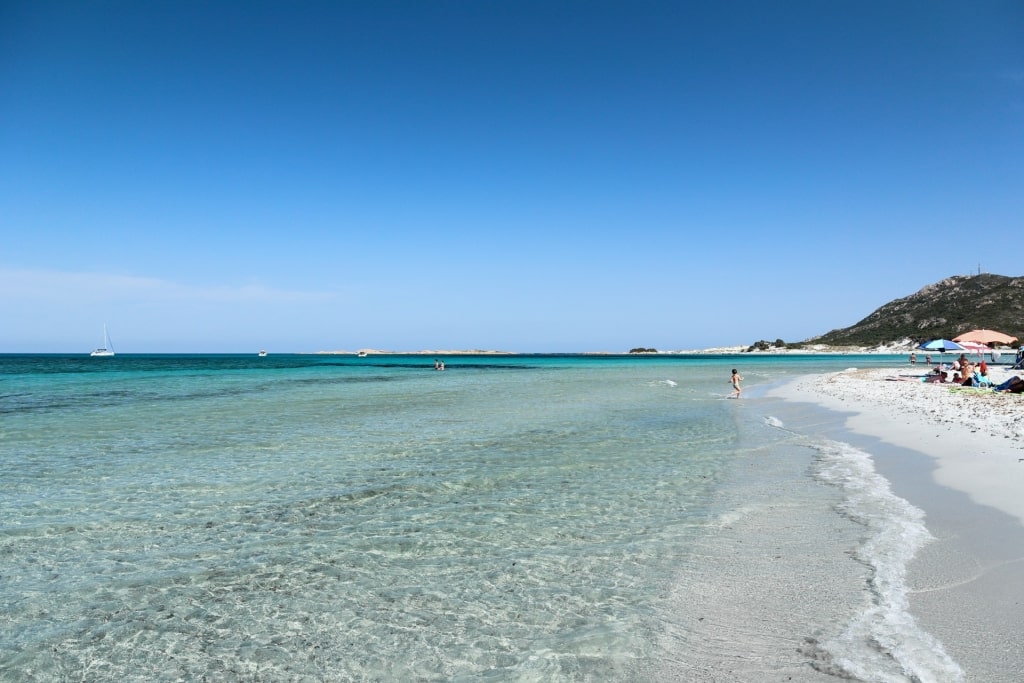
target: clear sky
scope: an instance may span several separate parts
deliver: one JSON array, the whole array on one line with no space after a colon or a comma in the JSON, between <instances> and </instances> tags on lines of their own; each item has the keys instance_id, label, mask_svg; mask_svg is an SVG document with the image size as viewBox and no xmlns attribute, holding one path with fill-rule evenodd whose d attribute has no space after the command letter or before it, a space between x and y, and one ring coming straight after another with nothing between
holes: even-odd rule
<instances>
[{"instance_id":1,"label":"clear sky","mask_svg":"<svg viewBox=\"0 0 1024 683\"><path fill-rule=\"evenodd\" d=\"M7 1L0 4L0 352L88 351L100 343L105 322L118 352L280 352L372 348L396 350L623 351L638 346L672 350L806 338L855 323L883 304L949 276L979 271L1021 276L1024 205L1024 2L987 0L719 2L468 0L288 2L170 0Z\"/></svg>"}]
</instances>

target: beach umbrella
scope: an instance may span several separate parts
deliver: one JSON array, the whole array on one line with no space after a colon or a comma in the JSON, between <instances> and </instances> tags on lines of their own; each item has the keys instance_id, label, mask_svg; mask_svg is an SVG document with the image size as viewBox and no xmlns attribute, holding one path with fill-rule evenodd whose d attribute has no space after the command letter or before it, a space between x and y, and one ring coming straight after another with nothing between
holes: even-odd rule
<instances>
[{"instance_id":1,"label":"beach umbrella","mask_svg":"<svg viewBox=\"0 0 1024 683\"><path fill-rule=\"evenodd\" d=\"M956 342L944 339L936 339L923 344L918 347L923 350L944 352L951 351L966 351L965 347Z\"/></svg>"},{"instance_id":2,"label":"beach umbrella","mask_svg":"<svg viewBox=\"0 0 1024 683\"><path fill-rule=\"evenodd\" d=\"M968 352L975 353L980 356L985 353L991 351L991 350L986 344L978 342L968 341L963 341L959 344Z\"/></svg>"},{"instance_id":3,"label":"beach umbrella","mask_svg":"<svg viewBox=\"0 0 1024 683\"><path fill-rule=\"evenodd\" d=\"M959 335L952 340L956 342L976 342L984 344L991 344L995 343L1006 344L1010 344L1018 340L1017 338L997 331L985 329L976 329Z\"/></svg>"}]
</instances>

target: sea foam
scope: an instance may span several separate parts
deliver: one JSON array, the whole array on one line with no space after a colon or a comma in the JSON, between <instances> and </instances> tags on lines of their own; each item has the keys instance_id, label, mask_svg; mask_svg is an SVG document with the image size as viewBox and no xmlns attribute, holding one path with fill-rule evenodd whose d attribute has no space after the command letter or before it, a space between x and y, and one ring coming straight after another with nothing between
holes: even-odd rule
<instances>
[{"instance_id":1,"label":"sea foam","mask_svg":"<svg viewBox=\"0 0 1024 683\"><path fill-rule=\"evenodd\" d=\"M871 569L869 587L874 597L870 605L850 623L841 634L818 645L821 651L815 667L835 675L851 676L861 680L890 682L911 681L951 683L964 680L963 672L937 639L920 628L909 611L906 578L907 565L918 550L934 539L924 524L924 512L892 493L888 481L876 472L870 455L845 443L827 441L814 445L818 452L814 473L817 478L840 489L845 496L838 512L864 527L869 536L856 551L856 557Z\"/></svg>"}]
</instances>

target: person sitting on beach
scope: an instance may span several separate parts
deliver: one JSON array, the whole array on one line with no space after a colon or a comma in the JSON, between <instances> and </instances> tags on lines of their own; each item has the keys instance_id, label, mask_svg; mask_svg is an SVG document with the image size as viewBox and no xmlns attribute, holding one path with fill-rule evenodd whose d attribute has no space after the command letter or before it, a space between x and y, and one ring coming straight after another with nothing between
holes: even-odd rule
<instances>
[{"instance_id":1,"label":"person sitting on beach","mask_svg":"<svg viewBox=\"0 0 1024 683\"><path fill-rule=\"evenodd\" d=\"M984 372L977 368L971 377L971 382L970 386L981 387L991 387L992 383L987 374L987 370Z\"/></svg>"}]
</instances>

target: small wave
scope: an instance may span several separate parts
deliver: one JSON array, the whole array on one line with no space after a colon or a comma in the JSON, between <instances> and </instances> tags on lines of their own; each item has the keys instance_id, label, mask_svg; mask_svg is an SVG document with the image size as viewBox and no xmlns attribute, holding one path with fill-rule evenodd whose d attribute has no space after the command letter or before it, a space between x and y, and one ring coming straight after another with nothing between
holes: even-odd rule
<instances>
[{"instance_id":1,"label":"small wave","mask_svg":"<svg viewBox=\"0 0 1024 683\"><path fill-rule=\"evenodd\" d=\"M819 644L830 660L823 670L833 673L836 668L857 679L884 681L964 681L964 674L960 667L945 651L940 641L918 626L909 611L906 580L907 565L918 550L934 539L923 523L924 512L891 492L889 482L875 471L870 455L845 443L829 441L815 446L819 452L815 474L819 479L840 489L845 497L838 510L870 532L868 538L856 551L858 559L871 568L870 588L875 598L869 608L854 619L840 636Z\"/></svg>"},{"instance_id":2,"label":"small wave","mask_svg":"<svg viewBox=\"0 0 1024 683\"><path fill-rule=\"evenodd\" d=\"M779 428L784 428L784 423L780 419L773 416L765 416L764 422L767 426Z\"/></svg>"}]
</instances>

